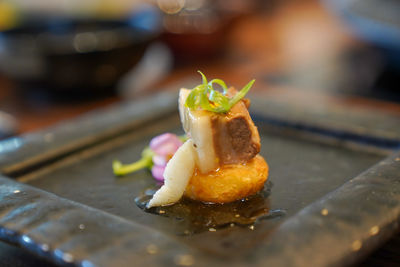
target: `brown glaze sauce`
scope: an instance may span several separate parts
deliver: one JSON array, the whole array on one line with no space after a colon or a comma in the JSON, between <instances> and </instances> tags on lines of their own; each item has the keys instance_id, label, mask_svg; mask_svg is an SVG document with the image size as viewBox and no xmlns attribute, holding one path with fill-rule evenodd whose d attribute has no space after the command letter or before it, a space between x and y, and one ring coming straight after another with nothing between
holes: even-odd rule
<instances>
[{"instance_id":1,"label":"brown glaze sauce","mask_svg":"<svg viewBox=\"0 0 400 267\"><path fill-rule=\"evenodd\" d=\"M228 227L241 226L250 226L263 220L277 218L285 215L286 211L278 209L271 211L268 197L271 191L272 182L267 181L263 189L256 194L234 202L225 204L205 203L193 200L183 197L179 202L169 206L155 207L148 209L145 207L158 188L146 190L142 195L135 198L135 202L137 206L146 212L170 218L180 222L184 222L185 226L185 231L176 234L189 235L199 233L206 231L214 231Z\"/></svg>"}]
</instances>

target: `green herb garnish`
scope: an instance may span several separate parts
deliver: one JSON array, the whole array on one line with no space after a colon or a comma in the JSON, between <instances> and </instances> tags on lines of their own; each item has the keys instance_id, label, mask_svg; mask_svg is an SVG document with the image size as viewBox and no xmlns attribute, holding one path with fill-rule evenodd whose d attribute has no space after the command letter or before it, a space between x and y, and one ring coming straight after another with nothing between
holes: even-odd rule
<instances>
[{"instance_id":1,"label":"green herb garnish","mask_svg":"<svg viewBox=\"0 0 400 267\"><path fill-rule=\"evenodd\" d=\"M148 147L147 147L143 150L142 154L142 158L140 160L130 164L122 164L120 161L114 160L112 165L114 174L117 176L121 176L125 175L129 173L135 172L141 169L146 168L151 169L151 168L153 164L152 158L155 153Z\"/></svg>"},{"instance_id":2,"label":"green herb garnish","mask_svg":"<svg viewBox=\"0 0 400 267\"><path fill-rule=\"evenodd\" d=\"M202 84L199 85L192 89L186 100L185 105L186 106L193 110L200 108L209 111L217 113L226 113L238 102L246 95L252 86L255 81L254 79L241 89L236 95L231 98L227 96L228 89L224 81L220 79L214 79L208 82L206 77L201 71L197 71L202 75ZM213 88L213 84L217 84L223 89L223 93Z\"/></svg>"},{"instance_id":3,"label":"green herb garnish","mask_svg":"<svg viewBox=\"0 0 400 267\"><path fill-rule=\"evenodd\" d=\"M119 161L118 160L114 160L112 164L113 171L116 176L122 176L127 174L132 173L145 168L151 170L154 164L153 161L153 157L158 153L156 153L148 146L142 151L141 158L141 159L135 162L128 164L123 164ZM189 138L185 135L180 135L182 136L177 136L175 137L183 143ZM172 141L168 141L170 142L174 142L174 140L172 137ZM158 138L157 136L152 139Z\"/></svg>"}]
</instances>

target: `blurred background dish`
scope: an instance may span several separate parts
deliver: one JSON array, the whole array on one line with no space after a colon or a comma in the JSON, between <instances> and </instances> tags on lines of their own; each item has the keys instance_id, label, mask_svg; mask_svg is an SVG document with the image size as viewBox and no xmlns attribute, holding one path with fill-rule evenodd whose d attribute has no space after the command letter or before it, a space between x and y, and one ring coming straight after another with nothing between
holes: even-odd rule
<instances>
[{"instance_id":1,"label":"blurred background dish","mask_svg":"<svg viewBox=\"0 0 400 267\"><path fill-rule=\"evenodd\" d=\"M341 19L354 36L367 44L369 48L363 52L361 48L353 53L353 59L364 62L352 69L352 75L363 69L364 75L357 78L358 81L367 80L371 80L370 85L361 84L361 86L355 86L347 91L360 95L395 102L400 102L399 86L400 64L400 1L392 0L324 0L325 6Z\"/></svg>"},{"instance_id":2,"label":"blurred background dish","mask_svg":"<svg viewBox=\"0 0 400 267\"><path fill-rule=\"evenodd\" d=\"M18 125L17 127L17 122L15 118L9 114L8 114L4 112L0 111L0 140L4 138L12 136L16 132ZM0 147L0 154L2 149Z\"/></svg>"},{"instance_id":3,"label":"blurred background dish","mask_svg":"<svg viewBox=\"0 0 400 267\"><path fill-rule=\"evenodd\" d=\"M158 0L157 3L159 8L164 14L162 21L164 31L161 38L170 48L178 64L194 61L201 62L205 60L223 58L231 46L229 36L237 21L244 17L258 13L268 11L274 0L267 1L257 0L250 1L238 0L232 0L228 1L224 0Z\"/></svg>"},{"instance_id":4,"label":"blurred background dish","mask_svg":"<svg viewBox=\"0 0 400 267\"><path fill-rule=\"evenodd\" d=\"M395 0L325 0L326 4L347 23L357 36L381 49L385 53L388 63L395 67L400 71L400 2Z\"/></svg>"},{"instance_id":5,"label":"blurred background dish","mask_svg":"<svg viewBox=\"0 0 400 267\"><path fill-rule=\"evenodd\" d=\"M119 79L123 75L133 67L141 58L148 44L157 37L160 31L159 14L157 10L148 4L136 7L131 13L115 18L111 17L83 16L68 14L41 13L37 11L17 15L22 18L0 33L0 70L9 77L18 82L22 87L37 88L54 91L58 93L99 93L111 89Z\"/></svg>"},{"instance_id":6,"label":"blurred background dish","mask_svg":"<svg viewBox=\"0 0 400 267\"><path fill-rule=\"evenodd\" d=\"M177 60L182 62L195 60L199 61L212 57L217 57L223 53L223 49L227 41L227 34L232 22L232 16L224 9L218 5L218 1L208 1L202 0L194 1L158 1L158 6L164 14L163 19L163 24L164 32L161 39L169 46ZM167 4L172 2L176 5Z\"/></svg>"}]
</instances>

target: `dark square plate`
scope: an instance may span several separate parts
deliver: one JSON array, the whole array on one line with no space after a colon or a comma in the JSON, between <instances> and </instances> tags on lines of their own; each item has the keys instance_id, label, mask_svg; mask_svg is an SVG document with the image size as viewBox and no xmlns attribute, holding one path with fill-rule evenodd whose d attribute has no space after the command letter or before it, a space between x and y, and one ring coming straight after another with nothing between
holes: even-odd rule
<instances>
[{"instance_id":1,"label":"dark square plate","mask_svg":"<svg viewBox=\"0 0 400 267\"><path fill-rule=\"evenodd\" d=\"M118 179L112 174L111 163L115 158L127 162L138 159L141 151L153 136L165 132L182 133L174 97L165 95L134 104L128 104L90 115L45 131L13 140L13 144L8 143L9 150L0 162L4 174L15 177L18 182L3 177L0 181L0 237L4 240L20 245L37 254L64 265L101 266L157 265L196 265L200 266L241 265L246 264L280 266L297 265L317 266L350 264L377 246L396 230L400 211L400 157L392 151L400 145L399 139L377 134L376 128L362 133L354 131L364 125L355 125L360 119L347 116L341 120L340 113L332 110L320 121L321 113L299 113L297 108L282 107L282 103L269 103L260 98L253 101L252 113L259 130L262 141L262 154L270 165L270 175L266 186L270 195L250 202L263 208L266 216L250 225L241 223L239 219L231 225L229 208L202 205L195 209L182 205L178 210L183 216L162 216L145 212L136 205L134 199L156 183L145 170ZM239 202L238 218L253 207ZM221 221L230 227L218 227ZM395 121L399 118L384 118Z\"/></svg>"}]
</instances>

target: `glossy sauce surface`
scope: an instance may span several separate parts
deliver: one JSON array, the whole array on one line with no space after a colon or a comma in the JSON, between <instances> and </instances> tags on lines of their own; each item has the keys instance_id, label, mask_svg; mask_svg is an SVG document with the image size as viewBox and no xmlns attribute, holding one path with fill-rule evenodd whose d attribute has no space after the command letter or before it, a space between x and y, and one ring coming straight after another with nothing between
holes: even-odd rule
<instances>
[{"instance_id":1,"label":"glossy sauce surface","mask_svg":"<svg viewBox=\"0 0 400 267\"><path fill-rule=\"evenodd\" d=\"M146 205L157 189L148 189L141 195L135 198L135 202L137 206L146 212L157 215L168 217L174 221L178 221L186 226L184 231L176 234L181 235L189 235L206 231L215 231L222 228L238 226L249 226L259 221L279 217L285 215L285 211L279 209L271 211L268 198L273 184L271 182L267 182L263 189L256 194L251 196L234 202L222 204L205 203L189 199L184 197L177 203L169 206L157 207L147 209Z\"/></svg>"}]
</instances>

